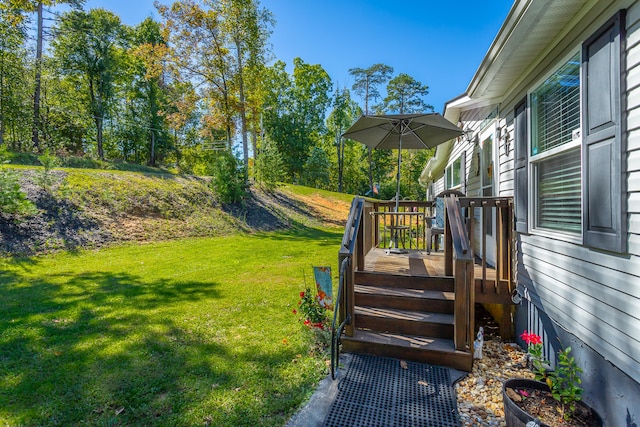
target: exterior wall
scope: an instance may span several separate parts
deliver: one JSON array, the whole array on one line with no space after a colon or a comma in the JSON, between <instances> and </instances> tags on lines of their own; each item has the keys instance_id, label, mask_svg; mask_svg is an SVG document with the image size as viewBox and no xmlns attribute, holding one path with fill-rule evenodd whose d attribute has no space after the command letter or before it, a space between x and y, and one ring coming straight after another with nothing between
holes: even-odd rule
<instances>
[{"instance_id":1,"label":"exterior wall","mask_svg":"<svg viewBox=\"0 0 640 427\"><path fill-rule=\"evenodd\" d=\"M576 359L584 371L583 380L586 401L601 414L607 425L618 426L632 426L640 422L640 296L640 3L636 2L627 10L627 118L628 137L627 158L629 241L628 254L617 254L594 250L580 245L533 234L518 234L518 286L526 289L523 305L518 308L516 331L534 330L546 337L551 346L548 353L551 357L561 347L571 346ZM623 5L617 4L608 9L576 36L576 43L566 49L557 51L556 60L577 46ZM510 157L501 157L501 190L503 195L513 195L513 150ZM531 85L513 97L514 103L503 105L506 128L513 134L513 111L516 102L525 96ZM543 73L541 68L535 75Z\"/></svg>"},{"instance_id":2,"label":"exterior wall","mask_svg":"<svg viewBox=\"0 0 640 427\"><path fill-rule=\"evenodd\" d=\"M598 411L608 426L640 426L640 54L640 0L600 3L585 14L577 25L537 58L537 66L527 69L509 92L505 93L499 106L498 125L504 138L500 138L497 170L499 170L498 195L514 196L514 108L531 91L544 75L555 68L563 57L575 50L605 22L620 9L627 8L626 23L626 115L627 140L626 159L626 190L628 230L628 250L624 255L592 249L577 243L573 243L531 230L530 234L517 234L517 283L525 297L516 314L516 335L526 329L535 331L545 337L549 359L562 347L571 346L576 359L583 370L584 400ZM469 195L478 195L479 183L469 176L467 187ZM474 171L475 155L468 155L468 171ZM471 123L464 120L466 111L461 111L463 126ZM473 150L473 145L467 144L467 150Z\"/></svg>"}]
</instances>

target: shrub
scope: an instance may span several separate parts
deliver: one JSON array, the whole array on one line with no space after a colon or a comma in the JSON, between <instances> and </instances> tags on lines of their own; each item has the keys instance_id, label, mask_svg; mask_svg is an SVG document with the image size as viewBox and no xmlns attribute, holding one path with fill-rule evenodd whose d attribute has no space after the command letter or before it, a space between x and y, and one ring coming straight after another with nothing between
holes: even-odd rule
<instances>
[{"instance_id":1,"label":"shrub","mask_svg":"<svg viewBox=\"0 0 640 427\"><path fill-rule=\"evenodd\" d=\"M37 178L38 183L46 192L50 191L54 179L51 172L55 167L59 166L60 162L58 158L54 155L47 149L44 153L38 157L39 162L43 165L43 170L39 174Z\"/></svg>"},{"instance_id":2,"label":"shrub","mask_svg":"<svg viewBox=\"0 0 640 427\"><path fill-rule=\"evenodd\" d=\"M258 179L267 191L271 191L277 188L279 182L283 181L286 175L286 172L284 162L275 144L267 143L259 155L256 167Z\"/></svg>"},{"instance_id":3,"label":"shrub","mask_svg":"<svg viewBox=\"0 0 640 427\"><path fill-rule=\"evenodd\" d=\"M37 210L34 204L26 198L26 194L22 191L19 183L17 174L13 171L6 168L1 165L8 163L5 148L0 148L0 212L1 214L19 217L33 215Z\"/></svg>"},{"instance_id":4,"label":"shrub","mask_svg":"<svg viewBox=\"0 0 640 427\"><path fill-rule=\"evenodd\" d=\"M245 195L245 178L244 169L236 157L228 151L224 151L217 156L214 162L213 179L212 177L211 185L218 201L222 203L236 203L242 200Z\"/></svg>"}]
</instances>

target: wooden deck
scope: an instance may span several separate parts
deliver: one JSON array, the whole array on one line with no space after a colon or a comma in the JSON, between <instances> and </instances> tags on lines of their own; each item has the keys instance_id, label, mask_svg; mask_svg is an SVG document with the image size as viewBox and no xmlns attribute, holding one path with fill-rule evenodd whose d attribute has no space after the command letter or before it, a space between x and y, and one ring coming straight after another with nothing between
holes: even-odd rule
<instances>
[{"instance_id":1,"label":"wooden deck","mask_svg":"<svg viewBox=\"0 0 640 427\"><path fill-rule=\"evenodd\" d=\"M387 254L385 250L380 248L373 248L365 257L365 271L413 276L417 275L421 276L444 277L444 252L432 252L428 255L426 251L416 250L410 250L404 254ZM488 265L483 275L483 269L481 264L476 263L474 267L475 287L475 301L484 304L511 304L511 291L507 280L496 281L496 270Z\"/></svg>"},{"instance_id":2,"label":"wooden deck","mask_svg":"<svg viewBox=\"0 0 640 427\"><path fill-rule=\"evenodd\" d=\"M395 254L391 253L387 255L385 250L380 248L373 248L365 257L365 270L369 271L396 274L418 275L439 276L444 276L444 252L432 252L428 255L426 251L416 250L410 250L404 254ZM486 272L486 281L495 281L495 268L487 267ZM483 278L482 265L476 264L474 274L475 278Z\"/></svg>"}]
</instances>

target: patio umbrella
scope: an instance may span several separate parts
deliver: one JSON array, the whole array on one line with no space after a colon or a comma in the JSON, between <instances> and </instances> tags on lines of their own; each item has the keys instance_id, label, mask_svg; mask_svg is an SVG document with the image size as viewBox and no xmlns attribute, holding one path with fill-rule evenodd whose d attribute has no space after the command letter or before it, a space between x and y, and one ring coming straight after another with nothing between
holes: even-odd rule
<instances>
[{"instance_id":1,"label":"patio umbrella","mask_svg":"<svg viewBox=\"0 0 640 427\"><path fill-rule=\"evenodd\" d=\"M442 143L462 135L463 131L439 114L435 113L423 114L362 115L342 136L362 143L374 149L398 149L398 162L395 212L399 210L401 153L401 149L420 149L433 148Z\"/></svg>"}]
</instances>

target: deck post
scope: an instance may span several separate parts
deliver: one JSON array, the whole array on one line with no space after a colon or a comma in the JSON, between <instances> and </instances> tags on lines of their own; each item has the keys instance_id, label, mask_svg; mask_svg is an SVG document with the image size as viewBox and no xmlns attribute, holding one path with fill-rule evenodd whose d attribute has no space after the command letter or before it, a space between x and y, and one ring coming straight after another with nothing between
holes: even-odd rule
<instances>
[{"instance_id":1,"label":"deck post","mask_svg":"<svg viewBox=\"0 0 640 427\"><path fill-rule=\"evenodd\" d=\"M451 223L449 215L445 207L445 219L444 242L444 274L447 276L453 276L453 244L451 232Z\"/></svg>"},{"instance_id":2,"label":"deck post","mask_svg":"<svg viewBox=\"0 0 640 427\"><path fill-rule=\"evenodd\" d=\"M475 314L474 305L474 292L475 290L473 272L473 262L470 260L455 260L455 267L454 281L455 295L454 324L454 343L456 350L470 352L472 347L474 328L474 318Z\"/></svg>"}]
</instances>

